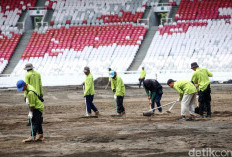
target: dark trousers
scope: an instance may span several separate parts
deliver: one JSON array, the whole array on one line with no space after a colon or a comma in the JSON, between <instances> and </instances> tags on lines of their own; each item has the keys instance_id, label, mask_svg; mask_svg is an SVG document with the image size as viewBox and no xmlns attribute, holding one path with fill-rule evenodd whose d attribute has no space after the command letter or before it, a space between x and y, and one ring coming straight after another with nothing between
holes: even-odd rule
<instances>
[{"instance_id":1,"label":"dark trousers","mask_svg":"<svg viewBox=\"0 0 232 157\"><path fill-rule=\"evenodd\" d=\"M93 103L94 95L87 95L85 96L86 102L86 112L87 114L91 114L91 110L95 111L94 112L98 111L98 110L94 104Z\"/></svg>"},{"instance_id":2,"label":"dark trousers","mask_svg":"<svg viewBox=\"0 0 232 157\"><path fill-rule=\"evenodd\" d=\"M142 83L144 82L145 78L141 79L139 77L139 88L140 88Z\"/></svg>"},{"instance_id":3,"label":"dark trousers","mask_svg":"<svg viewBox=\"0 0 232 157\"><path fill-rule=\"evenodd\" d=\"M33 127L33 134L35 137L37 133L39 134L43 134L42 124L43 120L42 114L39 110L35 109L33 111L32 123Z\"/></svg>"},{"instance_id":4,"label":"dark trousers","mask_svg":"<svg viewBox=\"0 0 232 157\"><path fill-rule=\"evenodd\" d=\"M124 97L122 96L117 96L117 112L120 113L124 112L125 110L124 106L123 105L123 101Z\"/></svg>"},{"instance_id":5,"label":"dark trousers","mask_svg":"<svg viewBox=\"0 0 232 157\"><path fill-rule=\"evenodd\" d=\"M156 106L161 108L158 108L158 109L161 113L162 111L162 107L159 107L161 106L160 99L161 101L162 95L163 94L156 94L154 100L152 101L152 105L151 106L153 110L155 106L155 103L158 105ZM152 98L152 95L151 96ZM155 111L155 110L154 109L154 111Z\"/></svg>"},{"instance_id":6,"label":"dark trousers","mask_svg":"<svg viewBox=\"0 0 232 157\"><path fill-rule=\"evenodd\" d=\"M205 91L199 91L199 100L198 98L199 104L199 114L202 115L203 115L205 108L207 112L207 115L211 115L211 89L209 84L207 88Z\"/></svg>"}]
</instances>

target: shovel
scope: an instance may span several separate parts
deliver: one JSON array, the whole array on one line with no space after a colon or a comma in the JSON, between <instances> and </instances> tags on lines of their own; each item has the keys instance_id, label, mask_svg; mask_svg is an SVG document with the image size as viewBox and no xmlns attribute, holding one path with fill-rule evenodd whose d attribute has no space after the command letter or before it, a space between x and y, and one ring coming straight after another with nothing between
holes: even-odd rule
<instances>
[{"instance_id":1,"label":"shovel","mask_svg":"<svg viewBox=\"0 0 232 157\"><path fill-rule=\"evenodd\" d=\"M172 108L173 108L177 101L173 103L173 105L169 108L170 109L165 112L170 113L171 113Z\"/></svg>"},{"instance_id":2,"label":"shovel","mask_svg":"<svg viewBox=\"0 0 232 157\"><path fill-rule=\"evenodd\" d=\"M144 111L143 114L143 116L145 116L149 117L154 115L154 112L152 112L156 109L166 106L170 105L174 103L176 103L176 101L172 101L172 102L166 104L156 108L152 109L148 111ZM173 106L174 106L174 105L173 104Z\"/></svg>"},{"instance_id":3,"label":"shovel","mask_svg":"<svg viewBox=\"0 0 232 157\"><path fill-rule=\"evenodd\" d=\"M31 129L31 133L33 141L34 142L35 142L35 138L33 132L33 127L32 120L33 119L29 118ZM28 105L29 112L32 112L30 110L30 106Z\"/></svg>"}]
</instances>

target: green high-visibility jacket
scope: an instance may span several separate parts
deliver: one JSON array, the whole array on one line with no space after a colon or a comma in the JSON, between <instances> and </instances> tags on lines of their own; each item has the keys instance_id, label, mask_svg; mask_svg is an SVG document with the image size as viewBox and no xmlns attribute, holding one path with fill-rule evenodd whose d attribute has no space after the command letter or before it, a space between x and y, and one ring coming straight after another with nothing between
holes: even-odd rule
<instances>
[{"instance_id":1,"label":"green high-visibility jacket","mask_svg":"<svg viewBox=\"0 0 232 157\"><path fill-rule=\"evenodd\" d=\"M210 83L209 77L212 77L213 75L208 69L204 68L197 68L195 72L193 74L191 81L194 83L198 83L199 87L198 87L200 91L202 91L206 90L206 89Z\"/></svg>"},{"instance_id":2,"label":"green high-visibility jacket","mask_svg":"<svg viewBox=\"0 0 232 157\"><path fill-rule=\"evenodd\" d=\"M115 95L116 96L124 96L125 94L125 86L121 78L117 75L115 79L112 79L111 84L111 86L112 90L116 90Z\"/></svg>"},{"instance_id":3,"label":"green high-visibility jacket","mask_svg":"<svg viewBox=\"0 0 232 157\"><path fill-rule=\"evenodd\" d=\"M179 94L179 98L182 99L183 95L186 94L192 94L197 92L197 90L193 83L189 81L183 80L179 81L174 82L174 87L173 87Z\"/></svg>"},{"instance_id":4,"label":"green high-visibility jacket","mask_svg":"<svg viewBox=\"0 0 232 157\"><path fill-rule=\"evenodd\" d=\"M86 77L84 84L85 82L85 89L84 96L89 95L94 95L95 93L94 88L94 84L93 77L91 73L89 73Z\"/></svg>"},{"instance_id":5,"label":"green high-visibility jacket","mask_svg":"<svg viewBox=\"0 0 232 157\"><path fill-rule=\"evenodd\" d=\"M33 86L32 86L28 84L27 87L27 89L25 91L27 96L26 96L28 99L30 108L31 107L35 107L33 108L40 110L38 111L43 112L44 108L44 104L40 101L38 97L34 92L36 92L36 91Z\"/></svg>"},{"instance_id":6,"label":"green high-visibility jacket","mask_svg":"<svg viewBox=\"0 0 232 157\"><path fill-rule=\"evenodd\" d=\"M25 76L25 83L29 84L34 87L34 90L35 88L37 94L39 95L43 94L42 84L41 77L40 73L36 71L32 70L31 70L27 72ZM26 97L26 92L24 92L24 97Z\"/></svg>"},{"instance_id":7,"label":"green high-visibility jacket","mask_svg":"<svg viewBox=\"0 0 232 157\"><path fill-rule=\"evenodd\" d=\"M140 78L142 79L146 77L146 72L147 71L143 70L141 72Z\"/></svg>"},{"instance_id":8,"label":"green high-visibility jacket","mask_svg":"<svg viewBox=\"0 0 232 157\"><path fill-rule=\"evenodd\" d=\"M116 80L115 80L112 78L110 78L111 85L111 89L116 91Z\"/></svg>"}]
</instances>

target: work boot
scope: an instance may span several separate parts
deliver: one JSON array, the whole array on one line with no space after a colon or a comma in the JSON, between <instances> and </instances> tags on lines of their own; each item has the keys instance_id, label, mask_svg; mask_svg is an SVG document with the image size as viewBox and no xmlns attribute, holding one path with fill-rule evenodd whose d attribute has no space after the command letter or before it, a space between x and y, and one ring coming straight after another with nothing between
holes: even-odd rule
<instances>
[{"instance_id":1,"label":"work boot","mask_svg":"<svg viewBox=\"0 0 232 157\"><path fill-rule=\"evenodd\" d=\"M121 111L121 116L127 115L126 114L124 110L122 113Z\"/></svg>"},{"instance_id":2,"label":"work boot","mask_svg":"<svg viewBox=\"0 0 232 157\"><path fill-rule=\"evenodd\" d=\"M206 118L211 118L211 115L207 115Z\"/></svg>"},{"instance_id":3,"label":"work boot","mask_svg":"<svg viewBox=\"0 0 232 157\"><path fill-rule=\"evenodd\" d=\"M191 121L195 121L195 118L193 117L191 117L187 120Z\"/></svg>"},{"instance_id":4,"label":"work boot","mask_svg":"<svg viewBox=\"0 0 232 157\"><path fill-rule=\"evenodd\" d=\"M191 121L195 121L196 119L195 120L195 115L194 114L190 114L190 118L187 120Z\"/></svg>"},{"instance_id":5,"label":"work boot","mask_svg":"<svg viewBox=\"0 0 232 157\"><path fill-rule=\"evenodd\" d=\"M36 139L34 140L39 141L43 141L44 139L43 134L38 134L37 136L36 134Z\"/></svg>"},{"instance_id":6,"label":"work boot","mask_svg":"<svg viewBox=\"0 0 232 157\"><path fill-rule=\"evenodd\" d=\"M204 118L204 116L202 115L197 116L200 118Z\"/></svg>"},{"instance_id":7,"label":"work boot","mask_svg":"<svg viewBox=\"0 0 232 157\"><path fill-rule=\"evenodd\" d=\"M32 136L29 137L21 142L25 143L28 142L32 142L33 140Z\"/></svg>"},{"instance_id":8,"label":"work boot","mask_svg":"<svg viewBox=\"0 0 232 157\"><path fill-rule=\"evenodd\" d=\"M181 121L186 121L186 117L184 116L183 116L177 120Z\"/></svg>"},{"instance_id":9,"label":"work boot","mask_svg":"<svg viewBox=\"0 0 232 157\"><path fill-rule=\"evenodd\" d=\"M95 114L97 116L101 115L100 114L99 111L96 111Z\"/></svg>"},{"instance_id":10,"label":"work boot","mask_svg":"<svg viewBox=\"0 0 232 157\"><path fill-rule=\"evenodd\" d=\"M122 116L125 115L125 111L124 111L120 113L118 113L118 116Z\"/></svg>"},{"instance_id":11,"label":"work boot","mask_svg":"<svg viewBox=\"0 0 232 157\"><path fill-rule=\"evenodd\" d=\"M91 113L85 113L87 114L84 116L89 117L91 116Z\"/></svg>"}]
</instances>

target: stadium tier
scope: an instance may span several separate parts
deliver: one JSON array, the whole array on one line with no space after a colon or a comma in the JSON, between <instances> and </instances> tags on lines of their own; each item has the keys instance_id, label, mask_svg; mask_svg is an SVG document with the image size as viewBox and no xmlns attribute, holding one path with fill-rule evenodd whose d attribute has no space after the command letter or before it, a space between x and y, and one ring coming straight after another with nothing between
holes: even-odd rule
<instances>
[{"instance_id":1,"label":"stadium tier","mask_svg":"<svg viewBox=\"0 0 232 157\"><path fill-rule=\"evenodd\" d=\"M34 7L37 1L38 0L1 0L1 12L5 13L7 11L14 11L15 9L22 10L20 11L27 9L29 9L29 7Z\"/></svg>"},{"instance_id":2,"label":"stadium tier","mask_svg":"<svg viewBox=\"0 0 232 157\"><path fill-rule=\"evenodd\" d=\"M182 0L175 16L175 20L191 20L210 19L230 19L232 16L232 1L230 0Z\"/></svg>"},{"instance_id":3,"label":"stadium tier","mask_svg":"<svg viewBox=\"0 0 232 157\"><path fill-rule=\"evenodd\" d=\"M17 67L13 64L4 70L14 50L18 43L20 37L23 32L17 28L17 23L23 10L35 5L38 0L2 0L0 10L0 28L1 32L0 39L0 73L11 72L11 77L15 79L24 75L26 71L22 69L28 61L33 64L43 77L47 79L46 85L69 85L69 83L63 81L72 77L72 85L76 84L77 76L79 85L84 77L82 70L84 66L89 66L96 77L108 76L107 69L108 68L118 71L126 83L137 83L138 73L133 71L124 73L129 69L140 69L143 65L147 71L147 78L156 78L157 74L160 82L165 83L168 76L177 79L190 79L192 72L190 65L191 62L197 61L200 66L206 67L213 72L215 80L226 80L231 79L230 75L232 67L232 51L231 47L232 43L232 0L168 0L164 1L156 0L46 0L45 4L42 8L54 11L43 12L46 14L41 20L41 25L30 19L24 20L24 26L31 25L24 29L30 29L36 27L32 35L30 31L26 32L24 36L26 40L23 44L23 49L27 43L26 49L18 53L23 52L20 61L16 55L17 61ZM164 20L160 13L164 16L173 17L176 22L167 23L155 27L160 21ZM154 36L146 36L146 40L142 42L148 29ZM9 82L1 86L12 84L6 79ZM54 83L54 78L57 78ZM145 26L145 24L152 27Z\"/></svg>"},{"instance_id":4,"label":"stadium tier","mask_svg":"<svg viewBox=\"0 0 232 157\"><path fill-rule=\"evenodd\" d=\"M0 38L0 72L1 74L7 65L17 45L22 34L22 30L19 30L16 26L17 23L23 10L28 9L31 7L35 6L36 0L1 0L0 3L0 33L1 31Z\"/></svg>"},{"instance_id":5,"label":"stadium tier","mask_svg":"<svg viewBox=\"0 0 232 157\"><path fill-rule=\"evenodd\" d=\"M160 71L164 73L187 73L191 72L190 63L196 61L202 66L209 68L213 72L231 72L232 66L232 47L231 49L232 41L232 20L225 20L203 20L191 22L183 21L179 21L171 25L159 26L158 31L155 35L144 60L143 61L142 66L147 67L147 71Z\"/></svg>"},{"instance_id":6,"label":"stadium tier","mask_svg":"<svg viewBox=\"0 0 232 157\"><path fill-rule=\"evenodd\" d=\"M21 34L16 34L12 32L4 34L2 32L0 35L0 73L2 73L2 72L8 63L16 47L21 36Z\"/></svg>"},{"instance_id":7,"label":"stadium tier","mask_svg":"<svg viewBox=\"0 0 232 157\"><path fill-rule=\"evenodd\" d=\"M73 25L80 24L78 25L85 24L97 24L121 22L132 22L137 23L137 20L141 19L143 15L145 10L145 6L143 1L139 0L119 0L115 1L109 0L89 0L85 1L69 0L64 1L62 0L56 0L54 1L48 0L45 5L45 7L50 9L54 9L54 12L50 25L64 24L75 24Z\"/></svg>"},{"instance_id":8,"label":"stadium tier","mask_svg":"<svg viewBox=\"0 0 232 157\"><path fill-rule=\"evenodd\" d=\"M3 30L7 30L7 28L11 26L15 26L23 10L28 9L31 7L35 6L37 0L1 0L0 7L0 29Z\"/></svg>"},{"instance_id":9,"label":"stadium tier","mask_svg":"<svg viewBox=\"0 0 232 157\"><path fill-rule=\"evenodd\" d=\"M125 25L114 25L92 26L72 26L69 28L65 28L64 26L60 26L60 28L45 28L41 29L37 32L34 32L24 52L20 61L11 75L17 75L21 74L26 63L29 62L33 64L44 75L60 74L60 75L68 73L72 74L80 73L82 68L87 65L96 73L101 72L105 72L108 67L115 69L113 70L123 71L127 70L133 60L145 35L147 29L144 25L127 24Z\"/></svg>"}]
</instances>

